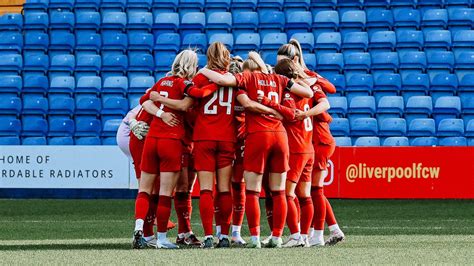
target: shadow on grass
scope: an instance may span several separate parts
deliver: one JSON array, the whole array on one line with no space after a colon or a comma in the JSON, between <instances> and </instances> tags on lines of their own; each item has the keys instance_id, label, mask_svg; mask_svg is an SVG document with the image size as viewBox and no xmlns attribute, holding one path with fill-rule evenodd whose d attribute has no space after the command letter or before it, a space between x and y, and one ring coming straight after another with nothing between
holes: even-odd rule
<instances>
[{"instance_id":1,"label":"shadow on grass","mask_svg":"<svg viewBox=\"0 0 474 266\"><path fill-rule=\"evenodd\" d=\"M36 244L0 245L0 251L5 251L38 250L131 250L130 244L118 243L93 243L89 244L85 243L78 244Z\"/></svg>"}]
</instances>

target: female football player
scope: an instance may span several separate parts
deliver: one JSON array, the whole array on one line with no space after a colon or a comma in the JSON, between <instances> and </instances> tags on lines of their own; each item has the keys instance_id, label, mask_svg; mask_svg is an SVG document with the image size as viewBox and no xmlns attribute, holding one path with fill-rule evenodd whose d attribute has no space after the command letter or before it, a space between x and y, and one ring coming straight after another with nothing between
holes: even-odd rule
<instances>
[{"instance_id":1,"label":"female football player","mask_svg":"<svg viewBox=\"0 0 474 266\"><path fill-rule=\"evenodd\" d=\"M251 242L247 247L260 248L260 216L259 197L262 185L262 176L265 169L269 169L270 186L274 203L273 214L273 237L268 246L273 247L281 247L282 243L281 237L286 219L287 206L284 191L287 172L289 168L288 163L289 150L286 132L280 120L272 116L253 112L247 109L246 114L247 135L244 153L244 175L246 186L246 211L251 237ZM280 103L285 89L306 97L313 97L311 89L298 84L283 76L275 74L269 74L263 61L257 53L249 52L249 58L257 67L257 71L252 72L248 71L234 75L224 75L206 68L199 71L218 85L244 88L250 100L256 101L259 94L266 96L276 103Z\"/></svg>"}]
</instances>

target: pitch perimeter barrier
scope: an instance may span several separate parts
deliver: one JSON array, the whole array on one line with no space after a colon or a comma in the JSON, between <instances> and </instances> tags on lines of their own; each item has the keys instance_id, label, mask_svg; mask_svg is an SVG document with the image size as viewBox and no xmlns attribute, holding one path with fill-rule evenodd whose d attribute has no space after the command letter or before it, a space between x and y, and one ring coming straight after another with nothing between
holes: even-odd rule
<instances>
[{"instance_id":1,"label":"pitch perimeter barrier","mask_svg":"<svg viewBox=\"0 0 474 266\"><path fill-rule=\"evenodd\" d=\"M442 199L474 199L474 147L337 147L331 159L329 173L325 180L325 194L332 198L378 199L386 198L411 199L419 198ZM137 184L132 165L116 146L0 146L0 197L41 198L130 198L134 196ZM192 195L199 196L199 185L197 183Z\"/></svg>"}]
</instances>

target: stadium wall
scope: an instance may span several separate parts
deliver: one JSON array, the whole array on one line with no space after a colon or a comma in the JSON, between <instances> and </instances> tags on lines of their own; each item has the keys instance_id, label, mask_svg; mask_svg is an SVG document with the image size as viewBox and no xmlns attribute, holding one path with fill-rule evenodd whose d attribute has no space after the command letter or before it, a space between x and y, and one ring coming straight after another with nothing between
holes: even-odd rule
<instances>
[{"instance_id":1,"label":"stadium wall","mask_svg":"<svg viewBox=\"0 0 474 266\"><path fill-rule=\"evenodd\" d=\"M325 193L332 198L346 198L369 199L383 198L406 199L412 198L451 199L474 199L474 165L471 160L474 156L474 148L468 147L337 147L330 163L331 167L325 182ZM132 165L116 146L0 146L0 197L9 198L133 198L136 192L137 184ZM194 196L199 196L198 184L194 190Z\"/></svg>"}]
</instances>

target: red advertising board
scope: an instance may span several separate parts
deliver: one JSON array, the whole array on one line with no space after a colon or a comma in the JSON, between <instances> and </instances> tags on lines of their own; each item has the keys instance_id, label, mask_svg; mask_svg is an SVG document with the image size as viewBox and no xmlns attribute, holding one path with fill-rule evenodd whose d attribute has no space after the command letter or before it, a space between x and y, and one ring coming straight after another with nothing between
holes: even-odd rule
<instances>
[{"instance_id":1,"label":"red advertising board","mask_svg":"<svg viewBox=\"0 0 474 266\"><path fill-rule=\"evenodd\" d=\"M385 198L402 199L419 199L423 198L440 199L474 199L474 148L470 147L337 147L331 159L329 172L325 180L325 194L331 198L383 199ZM195 190L194 195L198 196L199 192Z\"/></svg>"}]
</instances>

